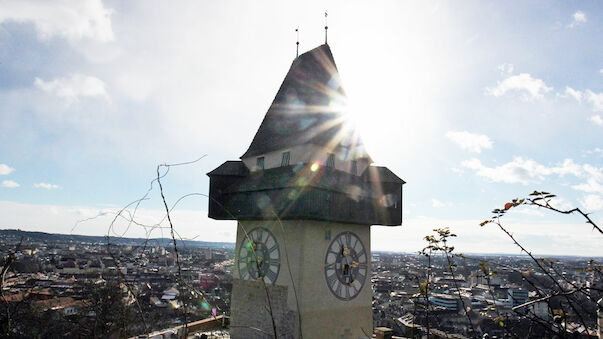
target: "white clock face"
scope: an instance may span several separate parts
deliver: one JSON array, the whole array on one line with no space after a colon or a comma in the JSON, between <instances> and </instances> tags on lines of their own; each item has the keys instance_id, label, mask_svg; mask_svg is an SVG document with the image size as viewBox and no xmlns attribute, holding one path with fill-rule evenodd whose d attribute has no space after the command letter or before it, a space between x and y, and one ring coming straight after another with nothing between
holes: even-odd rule
<instances>
[{"instance_id":1,"label":"white clock face","mask_svg":"<svg viewBox=\"0 0 603 339\"><path fill-rule=\"evenodd\" d=\"M352 232L347 231L339 234L335 237L329 246L326 253L324 270L327 285L332 293L338 298L344 300L350 300L356 297L362 289L365 283L368 270L368 255L362 242L358 236Z\"/></svg>"},{"instance_id":2,"label":"white clock face","mask_svg":"<svg viewBox=\"0 0 603 339\"><path fill-rule=\"evenodd\" d=\"M278 276L280 269L280 249L275 237L270 231L262 227L258 227L251 230L246 234L238 250L238 256L237 265L239 273L239 278L247 280L263 280L268 283L274 283Z\"/></svg>"}]
</instances>

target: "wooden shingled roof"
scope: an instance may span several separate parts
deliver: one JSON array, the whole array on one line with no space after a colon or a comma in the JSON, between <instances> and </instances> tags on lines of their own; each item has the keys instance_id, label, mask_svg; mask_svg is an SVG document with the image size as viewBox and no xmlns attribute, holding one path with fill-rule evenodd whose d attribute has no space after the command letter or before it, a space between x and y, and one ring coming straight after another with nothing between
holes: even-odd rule
<instances>
[{"instance_id":1,"label":"wooden shingled roof","mask_svg":"<svg viewBox=\"0 0 603 339\"><path fill-rule=\"evenodd\" d=\"M255 156L304 144L312 144L337 148L342 147L355 153L354 158L370 158L364 149L361 139L350 125L346 118L346 108L347 100L331 50L326 43L301 55L294 60L251 144L241 158Z\"/></svg>"}]
</instances>

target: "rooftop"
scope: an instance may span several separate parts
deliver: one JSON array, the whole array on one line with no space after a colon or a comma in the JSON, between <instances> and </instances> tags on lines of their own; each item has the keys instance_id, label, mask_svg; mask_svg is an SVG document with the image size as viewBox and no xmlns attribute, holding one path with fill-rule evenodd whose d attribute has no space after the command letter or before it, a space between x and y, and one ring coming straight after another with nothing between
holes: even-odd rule
<instances>
[{"instance_id":1,"label":"rooftop","mask_svg":"<svg viewBox=\"0 0 603 339\"><path fill-rule=\"evenodd\" d=\"M370 158L363 148L361 139L352 129L346 117L347 100L331 50L326 43L301 55L294 60L252 142L248 149L240 158L244 158L305 144L312 144L337 148L355 149L358 153L354 158Z\"/></svg>"}]
</instances>

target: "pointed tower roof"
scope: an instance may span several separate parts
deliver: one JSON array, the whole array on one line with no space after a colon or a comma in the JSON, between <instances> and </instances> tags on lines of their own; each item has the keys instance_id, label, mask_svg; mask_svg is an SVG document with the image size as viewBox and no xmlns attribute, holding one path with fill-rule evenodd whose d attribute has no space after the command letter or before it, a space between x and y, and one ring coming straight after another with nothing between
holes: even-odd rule
<instances>
[{"instance_id":1,"label":"pointed tower roof","mask_svg":"<svg viewBox=\"0 0 603 339\"><path fill-rule=\"evenodd\" d=\"M301 55L294 60L252 142L248 149L241 158L255 156L304 144L313 144L333 149L344 148L354 153L354 158L366 158L372 162L369 156L364 149L361 139L352 127L346 116L347 100L331 50L326 43Z\"/></svg>"}]
</instances>

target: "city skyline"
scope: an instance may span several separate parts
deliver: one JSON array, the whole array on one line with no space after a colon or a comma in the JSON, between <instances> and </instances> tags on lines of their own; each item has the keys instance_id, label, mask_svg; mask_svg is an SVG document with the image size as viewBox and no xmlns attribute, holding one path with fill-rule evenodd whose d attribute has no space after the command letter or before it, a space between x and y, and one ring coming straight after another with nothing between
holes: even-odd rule
<instances>
[{"instance_id":1,"label":"city skyline","mask_svg":"<svg viewBox=\"0 0 603 339\"><path fill-rule=\"evenodd\" d=\"M0 19L0 58L0 141L0 213L4 216L0 227L49 232L104 235L109 231L110 213L145 195L159 163L180 163L206 156L194 164L172 168L163 181L169 205L190 192L208 193L207 172L226 160L238 160L252 139L295 54L296 27L300 26L300 53L324 43L324 9L329 11L329 41L352 107L350 113L375 163L387 165L404 179L404 214L402 227L373 227L372 249L414 252L426 245L421 238L437 227L447 226L459 236L454 242L460 252L520 253L504 235L492 227L479 228L479 223L508 201L536 190L547 190L562 197L557 206L583 208L601 225L603 206L603 105L600 33L601 6L595 2L531 4L467 3L460 6L447 2L411 3L383 2L366 6L360 3L311 3L303 6L284 3L241 4L230 2L217 4L185 3L178 6L92 1L52 6L39 2L4 2ZM526 207L510 214L504 222L535 253L603 256L602 239L578 216L561 216ZM176 228L183 237L209 241L234 241L235 222L216 222L207 218L207 198L196 196L183 200L173 214ZM154 189L151 201L144 201L138 214L143 222L153 224L163 218L162 203ZM126 236L137 237L145 234L139 227L127 229ZM115 232L126 232L126 224L118 224ZM81 223L76 222L109 212L104 216ZM150 237L162 236L158 229Z\"/></svg>"}]
</instances>

